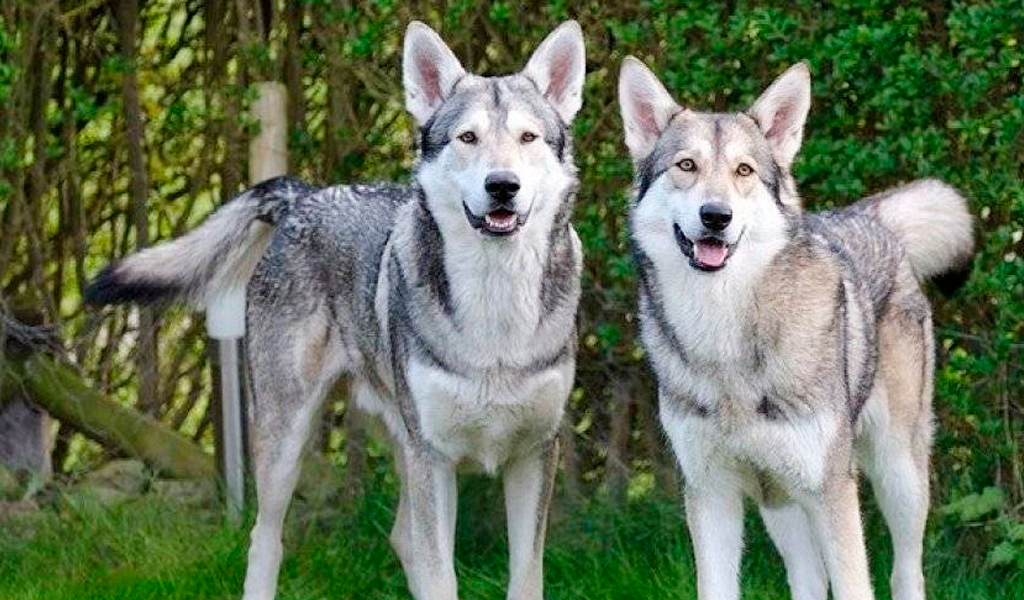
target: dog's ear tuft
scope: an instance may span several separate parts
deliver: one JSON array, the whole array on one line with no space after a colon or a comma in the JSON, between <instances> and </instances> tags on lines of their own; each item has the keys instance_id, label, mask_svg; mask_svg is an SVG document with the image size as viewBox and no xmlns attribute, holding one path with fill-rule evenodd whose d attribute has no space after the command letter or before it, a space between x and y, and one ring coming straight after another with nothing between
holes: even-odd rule
<instances>
[{"instance_id":1,"label":"dog's ear tuft","mask_svg":"<svg viewBox=\"0 0 1024 600\"><path fill-rule=\"evenodd\" d=\"M453 53L436 32L422 22L414 21L409 24L405 34L403 56L403 83L406 99L406 107L421 127L427 122L449 94L459 79L464 75L465 71Z\"/></svg>"},{"instance_id":2,"label":"dog's ear tuft","mask_svg":"<svg viewBox=\"0 0 1024 600\"><path fill-rule=\"evenodd\" d=\"M668 125L671 118L682 109L673 99L659 79L639 59L629 56L622 63L619 80L619 103L625 131L625 141L632 157L636 162L645 159L652 151L655 144Z\"/></svg>"},{"instance_id":3,"label":"dog's ear tuft","mask_svg":"<svg viewBox=\"0 0 1024 600\"><path fill-rule=\"evenodd\" d=\"M776 79L771 85L757 100L749 111L750 115L755 119L769 142L777 162L788 170L802 143L803 131L811 101L811 90L809 69L806 63L801 62L792 66Z\"/></svg>"},{"instance_id":4,"label":"dog's ear tuft","mask_svg":"<svg viewBox=\"0 0 1024 600\"><path fill-rule=\"evenodd\" d=\"M534 82L555 108L565 123L570 123L582 105L582 94L585 75L585 46L580 25L575 21L570 20L562 24L547 36L530 58L524 70L523 74Z\"/></svg>"}]
</instances>

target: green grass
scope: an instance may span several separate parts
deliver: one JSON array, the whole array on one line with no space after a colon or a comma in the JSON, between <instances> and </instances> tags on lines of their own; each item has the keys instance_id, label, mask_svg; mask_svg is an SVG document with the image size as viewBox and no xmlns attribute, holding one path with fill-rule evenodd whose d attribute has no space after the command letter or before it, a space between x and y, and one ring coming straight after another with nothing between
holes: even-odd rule
<instances>
[{"instance_id":1,"label":"green grass","mask_svg":"<svg viewBox=\"0 0 1024 600\"><path fill-rule=\"evenodd\" d=\"M58 499L51 508L0 520L0 598L7 600L162 599L239 598L245 565L247 531L224 524L216 507L186 506L151 494L112 509ZM677 504L669 499L647 498L616 509L602 502L558 503L553 512L546 557L546 597L550 600L574 598L586 599L695 598L692 558ZM356 508L314 508L297 502L288 521L279 598L296 600L409 598L401 569L387 542L395 502L391 491L370 493ZM463 486L457 546L460 597L472 599L503 599L507 570L501 499L495 483L476 478ZM930 598L954 600L1007 600L1024 598L1024 579L1020 573L986 571L978 558L963 555L939 533L930 536L926 568ZM782 566L755 518L748 523L749 539L744 558L744 598L770 600L788 598ZM888 598L889 539L873 510L868 511L868 528L877 598Z\"/></svg>"}]
</instances>

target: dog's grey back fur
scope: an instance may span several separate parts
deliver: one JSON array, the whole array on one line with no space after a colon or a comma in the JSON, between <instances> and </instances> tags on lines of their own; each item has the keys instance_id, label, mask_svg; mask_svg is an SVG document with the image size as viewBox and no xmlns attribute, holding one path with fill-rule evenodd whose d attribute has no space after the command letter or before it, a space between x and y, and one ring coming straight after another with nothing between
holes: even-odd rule
<instances>
[{"instance_id":1,"label":"dog's grey back fur","mask_svg":"<svg viewBox=\"0 0 1024 600\"><path fill-rule=\"evenodd\" d=\"M282 300L285 295L292 299L302 298L309 302L324 302L330 307L332 320L342 320L335 324L353 332L362 351L372 353L380 340L374 312L374 302L381 259L400 208L412 200L414 195L411 187L392 184L371 184L350 186L334 186L317 191L295 202L290 212L284 216L250 283L249 301L285 318L289 310L297 311L296 317L308 317L308 307Z\"/></svg>"},{"instance_id":2,"label":"dog's grey back fur","mask_svg":"<svg viewBox=\"0 0 1024 600\"><path fill-rule=\"evenodd\" d=\"M859 310L852 313L858 317L856 323L844 323L840 326L841 344L849 343L848 329L855 328L863 340L862 352L843 352L844 361L856 363L846 364L847 402L852 418L856 419L871 390L877 368L877 325L887 308L889 297L896 285L901 263L905 260L905 254L899 240L875 218L865 212L863 205L858 204L848 208L828 213L807 215L805 223L808 233L815 242L824 246L838 261L843 271L842 286L852 291L839 306L846 313L845 301L857 302Z\"/></svg>"}]
</instances>

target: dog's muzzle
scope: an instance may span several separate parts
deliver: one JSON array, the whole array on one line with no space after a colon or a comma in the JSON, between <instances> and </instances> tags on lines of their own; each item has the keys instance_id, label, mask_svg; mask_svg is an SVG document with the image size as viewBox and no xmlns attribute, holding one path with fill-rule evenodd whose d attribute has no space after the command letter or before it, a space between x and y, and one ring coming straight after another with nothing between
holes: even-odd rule
<instances>
[{"instance_id":1,"label":"dog's muzzle","mask_svg":"<svg viewBox=\"0 0 1024 600\"><path fill-rule=\"evenodd\" d=\"M463 203L464 212L468 221L473 228L486 235L500 237L513 235L528 221L530 210L520 213L514 210L512 206L505 204L500 204L482 216L478 216L471 211L467 205Z\"/></svg>"},{"instance_id":2,"label":"dog's muzzle","mask_svg":"<svg viewBox=\"0 0 1024 600\"><path fill-rule=\"evenodd\" d=\"M735 242L728 244L718 232L708 232L695 242L686 236L678 224L674 224L674 232L676 240L682 252L689 260L690 265L695 269L706 272L713 272L723 269L741 241L745 232L745 227L740 233Z\"/></svg>"}]
</instances>

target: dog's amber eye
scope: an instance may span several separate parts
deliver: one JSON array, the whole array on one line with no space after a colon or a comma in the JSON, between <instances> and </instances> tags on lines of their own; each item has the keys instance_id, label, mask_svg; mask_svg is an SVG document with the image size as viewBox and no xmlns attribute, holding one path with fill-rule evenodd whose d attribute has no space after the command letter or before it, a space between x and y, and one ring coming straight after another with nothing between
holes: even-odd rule
<instances>
[{"instance_id":1,"label":"dog's amber eye","mask_svg":"<svg viewBox=\"0 0 1024 600\"><path fill-rule=\"evenodd\" d=\"M753 168L749 165L745 163L740 163L736 170L736 174L742 177L746 177L752 175L754 172Z\"/></svg>"},{"instance_id":2,"label":"dog's amber eye","mask_svg":"<svg viewBox=\"0 0 1024 600\"><path fill-rule=\"evenodd\" d=\"M677 165L682 171L688 172L692 172L696 170L696 163L691 159L687 158L678 162Z\"/></svg>"},{"instance_id":3,"label":"dog's amber eye","mask_svg":"<svg viewBox=\"0 0 1024 600\"><path fill-rule=\"evenodd\" d=\"M521 135L521 143L529 143L535 141L539 137L535 133L527 131Z\"/></svg>"},{"instance_id":4,"label":"dog's amber eye","mask_svg":"<svg viewBox=\"0 0 1024 600\"><path fill-rule=\"evenodd\" d=\"M471 131L467 131L457 136L458 140L466 144L475 144L477 141L477 137L475 133Z\"/></svg>"}]
</instances>

